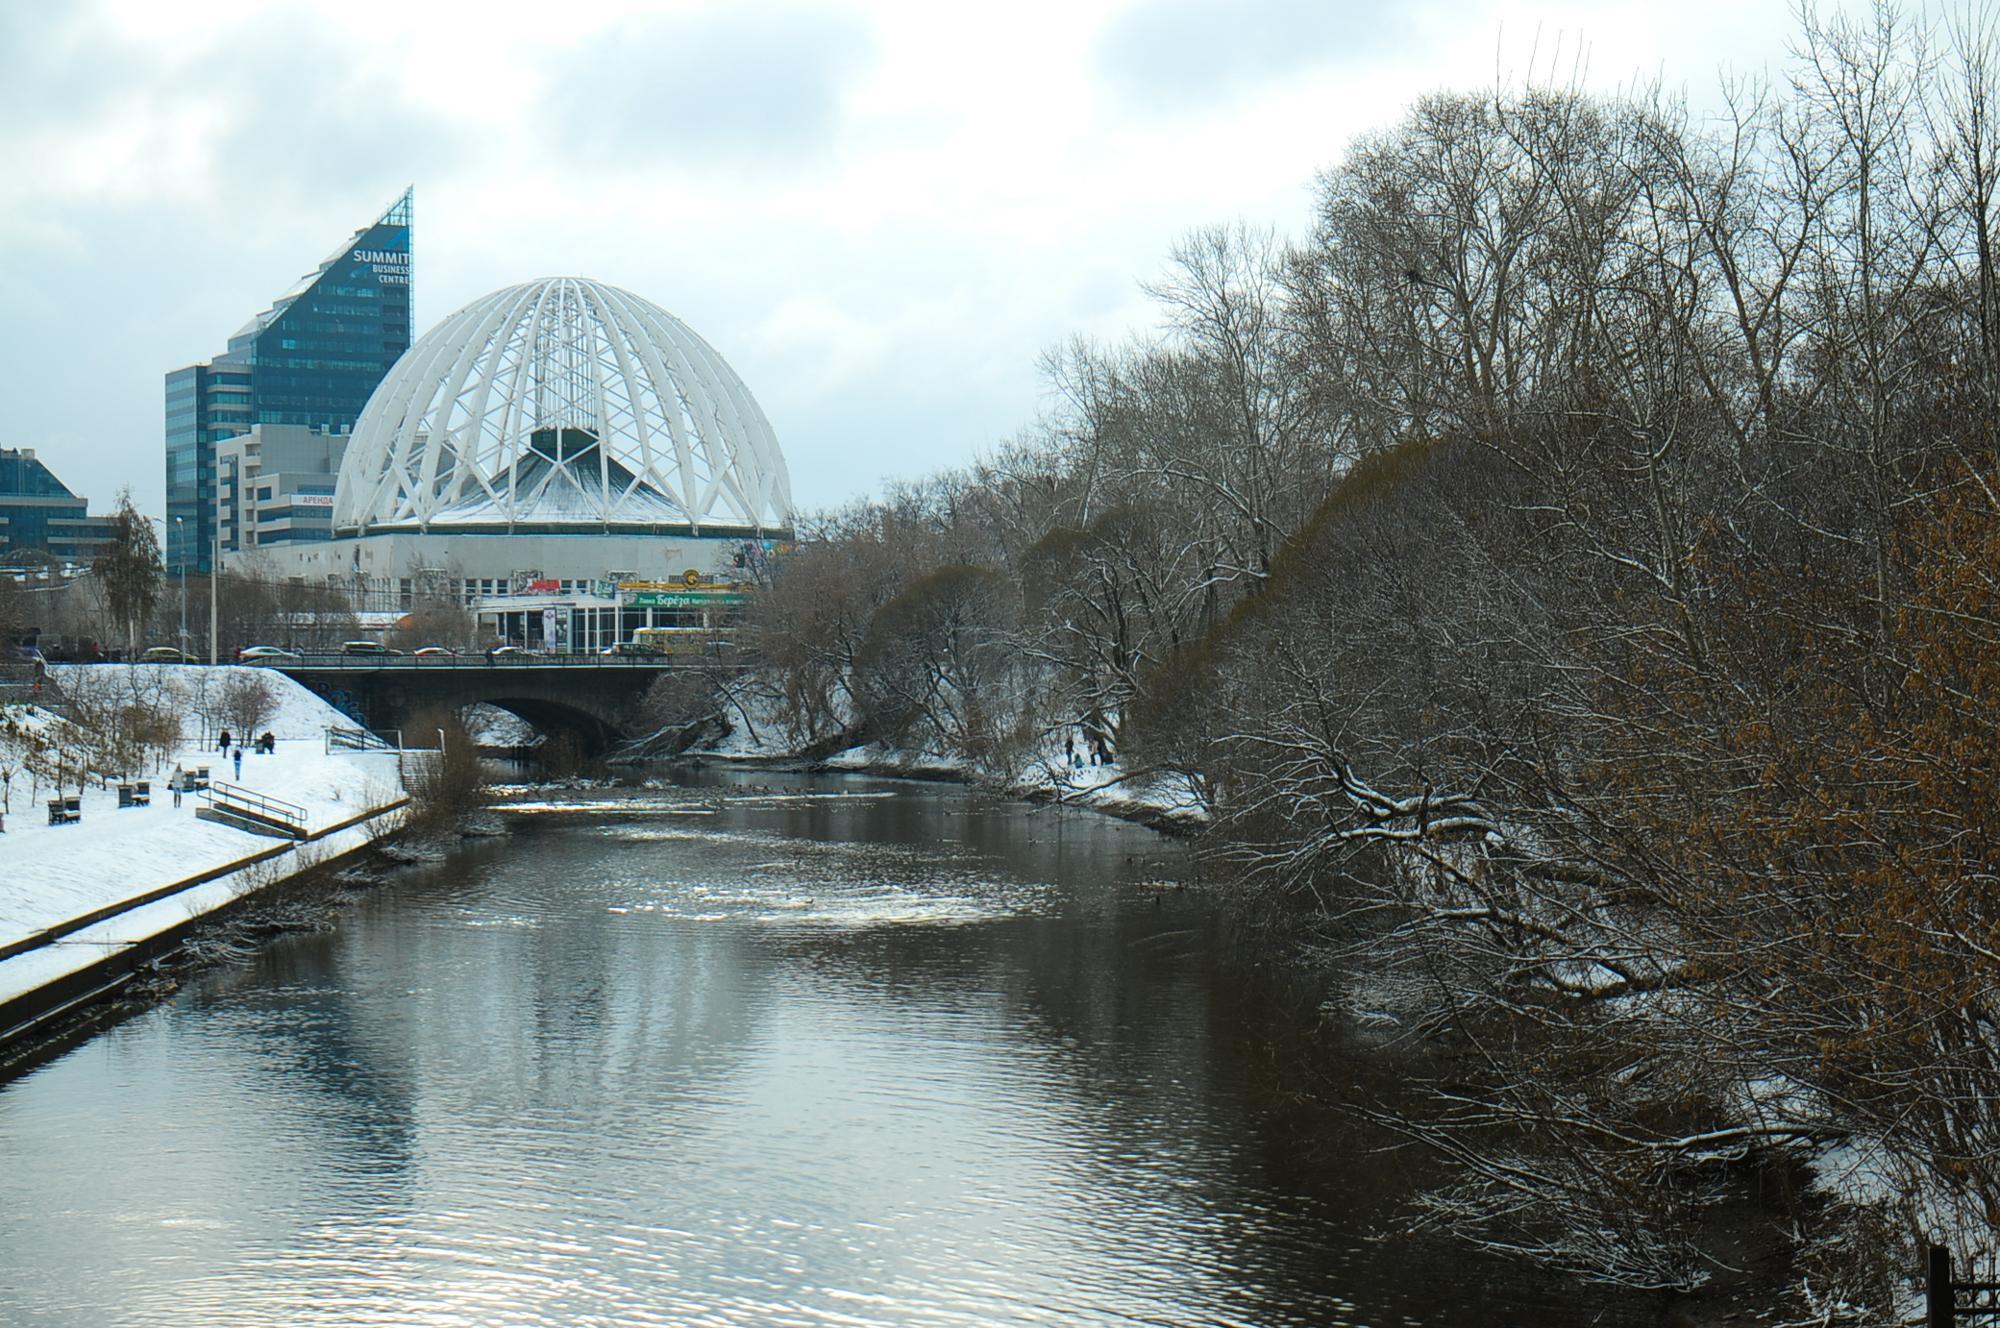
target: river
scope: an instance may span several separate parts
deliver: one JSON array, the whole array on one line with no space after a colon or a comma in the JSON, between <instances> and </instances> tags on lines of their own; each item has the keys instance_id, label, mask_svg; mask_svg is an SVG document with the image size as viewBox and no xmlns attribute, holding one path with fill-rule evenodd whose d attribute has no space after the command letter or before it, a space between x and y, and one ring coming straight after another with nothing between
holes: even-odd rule
<instances>
[{"instance_id":1,"label":"river","mask_svg":"<svg viewBox=\"0 0 2000 1328\"><path fill-rule=\"evenodd\" d=\"M1214 890L1189 887L1183 846L1130 824L937 786L753 772L689 772L665 787L562 794L439 864L399 870L327 931L283 938L0 1088L0 1322L9 1325L802 1325L1364 1325L1656 1323L1638 1307L1441 1245L1397 1239L1416 1163L1356 1124L1301 1104L1284 1069L1300 1015L1269 995Z\"/></svg>"}]
</instances>

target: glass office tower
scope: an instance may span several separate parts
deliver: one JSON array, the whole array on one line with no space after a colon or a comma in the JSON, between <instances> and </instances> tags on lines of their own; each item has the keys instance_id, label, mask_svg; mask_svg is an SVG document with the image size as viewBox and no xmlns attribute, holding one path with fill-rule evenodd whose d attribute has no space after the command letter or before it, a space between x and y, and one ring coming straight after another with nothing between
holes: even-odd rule
<instances>
[{"instance_id":1,"label":"glass office tower","mask_svg":"<svg viewBox=\"0 0 2000 1328\"><path fill-rule=\"evenodd\" d=\"M411 342L411 191L407 191L374 222L363 228L303 280L230 338L226 352L206 362L171 371L165 377L165 458L168 512L166 561L169 570L211 571L217 524L215 442L249 432L253 424L302 425L326 434L348 434L375 387Z\"/></svg>"},{"instance_id":2,"label":"glass office tower","mask_svg":"<svg viewBox=\"0 0 2000 1328\"><path fill-rule=\"evenodd\" d=\"M111 538L110 517L86 515L86 499L77 496L38 459L34 450L0 448L0 557L10 558L24 551L42 552L63 562L89 562Z\"/></svg>"}]
</instances>

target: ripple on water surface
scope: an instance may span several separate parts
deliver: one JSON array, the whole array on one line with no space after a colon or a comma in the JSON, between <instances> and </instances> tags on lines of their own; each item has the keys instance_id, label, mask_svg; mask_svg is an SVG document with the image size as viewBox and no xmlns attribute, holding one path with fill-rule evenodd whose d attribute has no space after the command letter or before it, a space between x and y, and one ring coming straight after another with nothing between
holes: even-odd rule
<instances>
[{"instance_id":1,"label":"ripple on water surface","mask_svg":"<svg viewBox=\"0 0 2000 1328\"><path fill-rule=\"evenodd\" d=\"M521 801L505 804L511 813L562 818L566 822L593 813L617 818L591 827L590 834L626 848L619 869L587 884L609 912L621 916L646 916L704 923L739 922L784 926L842 928L900 925L953 925L975 923L1034 911L1045 904L1055 887L998 874L982 857L943 844L903 845L804 839L781 830L717 825L713 819L725 811L763 813L882 802L895 796L891 791L706 794L648 794L567 802ZM673 850L699 845L698 856Z\"/></svg>"},{"instance_id":2,"label":"ripple on water surface","mask_svg":"<svg viewBox=\"0 0 2000 1328\"><path fill-rule=\"evenodd\" d=\"M0 1323L47 1325L796 1325L814 1328L1004 1325L1317 1325L1580 1321L1517 1295L1512 1315L1482 1313L1493 1284L1480 1269L1401 1285L1382 1278L1367 1235L1396 1216L1394 1170L1366 1148L1314 1163L1273 1124L1263 1054L1273 1027L1243 1001L1244 973L1212 946L1196 900L1158 887L1165 842L1131 827L986 805L956 791L829 799L816 790L716 788L583 796L610 809L521 811L530 831L406 875L327 934L293 939L0 1091Z\"/></svg>"}]
</instances>

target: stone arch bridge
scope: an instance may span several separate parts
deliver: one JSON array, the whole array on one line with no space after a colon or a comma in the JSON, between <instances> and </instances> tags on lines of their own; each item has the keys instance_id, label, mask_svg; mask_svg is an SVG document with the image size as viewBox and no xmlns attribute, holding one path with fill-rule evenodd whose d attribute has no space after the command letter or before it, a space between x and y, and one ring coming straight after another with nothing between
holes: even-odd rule
<instances>
[{"instance_id":1,"label":"stone arch bridge","mask_svg":"<svg viewBox=\"0 0 2000 1328\"><path fill-rule=\"evenodd\" d=\"M571 656L487 660L479 656L308 656L271 665L374 729L408 729L427 712L485 702L514 713L542 733L573 733L588 751L597 751L625 734L630 712L657 678L681 665L664 658ZM411 735L415 745L423 745L422 735Z\"/></svg>"}]
</instances>

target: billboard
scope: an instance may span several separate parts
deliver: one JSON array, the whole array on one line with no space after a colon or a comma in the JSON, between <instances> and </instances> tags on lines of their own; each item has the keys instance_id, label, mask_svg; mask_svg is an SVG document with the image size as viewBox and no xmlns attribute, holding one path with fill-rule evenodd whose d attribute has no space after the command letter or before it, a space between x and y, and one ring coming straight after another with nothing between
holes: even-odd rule
<instances>
[{"instance_id":1,"label":"billboard","mask_svg":"<svg viewBox=\"0 0 2000 1328\"><path fill-rule=\"evenodd\" d=\"M630 592L627 603L634 608L668 608L681 609L739 605L746 602L748 597L739 591L694 591L682 590L654 590Z\"/></svg>"}]
</instances>

